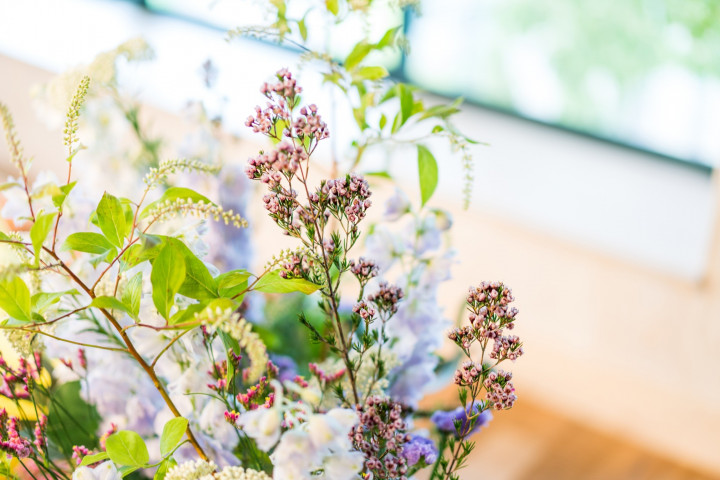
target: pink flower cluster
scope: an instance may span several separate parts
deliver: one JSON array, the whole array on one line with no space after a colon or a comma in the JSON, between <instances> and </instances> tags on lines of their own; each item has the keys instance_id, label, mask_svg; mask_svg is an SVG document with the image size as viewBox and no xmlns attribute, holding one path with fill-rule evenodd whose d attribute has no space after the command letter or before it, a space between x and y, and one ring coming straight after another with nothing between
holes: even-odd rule
<instances>
[{"instance_id":1,"label":"pink flower cluster","mask_svg":"<svg viewBox=\"0 0 720 480\"><path fill-rule=\"evenodd\" d=\"M35 438L32 443L29 439L23 437L20 432L20 423L17 417L10 417L4 408L0 412L0 450L6 452L9 457L26 458L34 454L41 453L43 448L47 443L45 435L45 429L47 418L42 414L34 428ZM33 450L33 445L37 450Z\"/></svg>"},{"instance_id":2,"label":"pink flower cluster","mask_svg":"<svg viewBox=\"0 0 720 480\"><path fill-rule=\"evenodd\" d=\"M511 409L518 397L514 394L515 389L511 381L512 377L512 373L499 370L496 372L491 372L484 382L487 392L487 401L493 405L493 408L497 410Z\"/></svg>"},{"instance_id":3,"label":"pink flower cluster","mask_svg":"<svg viewBox=\"0 0 720 480\"><path fill-rule=\"evenodd\" d=\"M355 448L364 454L366 469L372 474L372 478L385 479L407 480L406 474L408 470L407 461L403 454L404 445L412 439L405 432L407 427L403 419L403 411L401 405L389 399L377 397L370 397L366 401L364 406L357 406L360 423L353 428L349 434Z\"/></svg>"},{"instance_id":4,"label":"pink flower cluster","mask_svg":"<svg viewBox=\"0 0 720 480\"><path fill-rule=\"evenodd\" d=\"M348 175L344 178L329 180L323 183L320 189L319 195L320 201L336 215L343 213L352 224L356 224L365 217L366 211L372 203L369 199L371 194L368 182L361 176L354 173Z\"/></svg>"},{"instance_id":5,"label":"pink flower cluster","mask_svg":"<svg viewBox=\"0 0 720 480\"><path fill-rule=\"evenodd\" d=\"M20 357L18 365L16 369L9 366L2 356L0 356L0 369L4 372L2 376L2 384L0 384L0 395L4 396L10 399L26 399L30 397L29 391L31 382L39 378L38 370L41 363L40 354L36 352L34 357L35 361L35 365Z\"/></svg>"},{"instance_id":6,"label":"pink flower cluster","mask_svg":"<svg viewBox=\"0 0 720 480\"><path fill-rule=\"evenodd\" d=\"M346 369L341 369L334 373L327 373L316 364L314 363L309 363L308 366L310 372L317 377L320 382L326 384L334 382L338 380L344 376L346 372Z\"/></svg>"},{"instance_id":7,"label":"pink flower cluster","mask_svg":"<svg viewBox=\"0 0 720 480\"><path fill-rule=\"evenodd\" d=\"M368 300L376 304L376 305L380 311L392 314L396 313L398 309L398 302L404 297L404 293L402 289L396 286L391 285L386 282L382 282L379 289L376 293L369 296Z\"/></svg>"}]
</instances>

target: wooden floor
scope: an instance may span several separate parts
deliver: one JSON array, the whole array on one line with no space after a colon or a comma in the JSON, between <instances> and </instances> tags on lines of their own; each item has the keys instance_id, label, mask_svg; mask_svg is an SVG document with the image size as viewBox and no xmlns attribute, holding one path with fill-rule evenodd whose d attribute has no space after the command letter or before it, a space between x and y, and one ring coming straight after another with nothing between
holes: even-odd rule
<instances>
[{"instance_id":1,"label":"wooden floor","mask_svg":"<svg viewBox=\"0 0 720 480\"><path fill-rule=\"evenodd\" d=\"M590 429L525 401L517 403L513 410L497 414L487 427L473 437L477 445L467 466L460 474L461 480L647 480L720 480L720 476L715 476L695 470L690 466L681 465L628 442Z\"/></svg>"}]
</instances>

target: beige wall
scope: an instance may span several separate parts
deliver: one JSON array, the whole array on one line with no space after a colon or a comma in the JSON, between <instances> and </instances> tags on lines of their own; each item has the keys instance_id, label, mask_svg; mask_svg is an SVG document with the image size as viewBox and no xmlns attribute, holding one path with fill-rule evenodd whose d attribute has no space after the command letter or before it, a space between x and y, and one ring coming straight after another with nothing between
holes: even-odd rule
<instances>
[{"instance_id":1,"label":"beige wall","mask_svg":"<svg viewBox=\"0 0 720 480\"><path fill-rule=\"evenodd\" d=\"M455 281L441 290L447 309L456 313L468 286L483 280L501 279L513 288L521 312L517 332L526 342L526 354L514 367L520 401L530 399L602 430L621 435L680 460L720 473L720 321L720 255L714 246L706 276L698 281L688 280L587 248L512 220L491 214L487 204L477 203L468 211L461 211L457 197L448 196L439 202L451 208L455 219L455 243L461 260L454 268ZM0 56L0 99L10 105L28 154L35 155L38 166L62 166L61 135L51 137L28 107L27 86L47 76L43 72ZM272 238L274 227L259 208L255 215L255 235L262 240L257 262L261 264L277 247L266 239ZM165 132L173 131L178 120L167 114L153 112L154 125ZM381 187L375 198L385 194ZM0 150L0 161L7 156Z\"/></svg>"}]
</instances>

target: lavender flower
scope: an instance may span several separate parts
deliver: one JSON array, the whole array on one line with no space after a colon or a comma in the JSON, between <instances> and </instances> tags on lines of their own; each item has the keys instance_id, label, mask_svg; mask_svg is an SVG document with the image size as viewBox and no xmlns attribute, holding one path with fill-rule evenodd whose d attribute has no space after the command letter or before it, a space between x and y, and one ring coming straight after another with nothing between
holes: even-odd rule
<instances>
[{"instance_id":1,"label":"lavender flower","mask_svg":"<svg viewBox=\"0 0 720 480\"><path fill-rule=\"evenodd\" d=\"M466 413L464 407L458 407L450 411L445 411L439 410L433 413L431 420L441 432L457 434L459 433L464 436L467 437L475 433L481 428L487 425L493 417L490 410L483 410L477 417L474 426L469 431L469 423L470 407ZM475 403L472 409L476 415L480 407L480 403ZM459 432L455 425L456 421L461 421Z\"/></svg>"},{"instance_id":2,"label":"lavender flower","mask_svg":"<svg viewBox=\"0 0 720 480\"><path fill-rule=\"evenodd\" d=\"M407 461L408 466L411 467L423 460L426 465L433 465L437 459L438 454L438 450L433 441L427 438L417 435L411 435L410 441L404 444L402 455Z\"/></svg>"}]
</instances>

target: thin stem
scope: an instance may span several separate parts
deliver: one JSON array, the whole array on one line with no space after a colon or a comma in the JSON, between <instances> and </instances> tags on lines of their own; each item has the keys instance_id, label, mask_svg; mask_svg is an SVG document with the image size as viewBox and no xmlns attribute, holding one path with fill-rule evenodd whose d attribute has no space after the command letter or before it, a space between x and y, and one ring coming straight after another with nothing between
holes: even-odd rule
<instances>
[{"instance_id":1,"label":"thin stem","mask_svg":"<svg viewBox=\"0 0 720 480\"><path fill-rule=\"evenodd\" d=\"M136 349L132 342L125 331L116 319L104 308L98 309L116 330L127 347L127 351L143 369L150 378L154 385L173 414L177 417L183 417L172 400L169 396L162 383L154 370L145 360ZM53 258L59 262L61 268L63 268L78 286L82 289L94 300L95 294L55 253L44 247L43 247ZM195 437L189 425L187 426L186 433L190 442L193 446L198 454L204 460L208 460L207 456Z\"/></svg>"}]
</instances>

